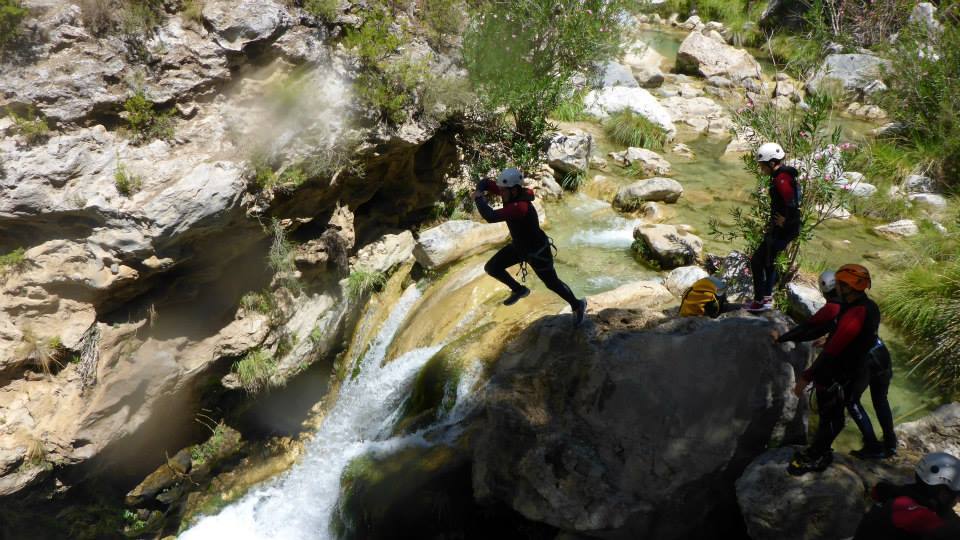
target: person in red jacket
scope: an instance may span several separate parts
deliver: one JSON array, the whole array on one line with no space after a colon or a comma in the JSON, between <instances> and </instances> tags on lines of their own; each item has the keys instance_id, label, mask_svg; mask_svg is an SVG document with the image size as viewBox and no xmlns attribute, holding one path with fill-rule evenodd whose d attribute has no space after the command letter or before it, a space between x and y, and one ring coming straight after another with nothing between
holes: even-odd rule
<instances>
[{"instance_id":1,"label":"person in red jacket","mask_svg":"<svg viewBox=\"0 0 960 540\"><path fill-rule=\"evenodd\" d=\"M509 287L512 293L502 304L510 306L530 294L530 290L515 280L505 269L518 264L528 263L545 285L568 303L573 311L575 325L582 323L586 310L586 299L578 299L567 285L557 275L553 262L552 243L540 227L537 211L533 204L534 194L532 190L523 188L523 175L517 168L509 168L502 171L495 182L488 180L481 183L473 195L478 211L485 220L491 223L506 222L511 238L511 243L499 250L487 263L484 269L491 276ZM486 200L486 192L500 196L503 204L501 209L493 209Z\"/></svg>"},{"instance_id":2,"label":"person in red jacket","mask_svg":"<svg viewBox=\"0 0 960 540\"><path fill-rule=\"evenodd\" d=\"M944 452L936 452L925 455L915 467L915 483L902 486L880 483L874 489L872 495L877 503L863 516L853 540L960 540L960 519L953 510L960 497L960 459Z\"/></svg>"},{"instance_id":3,"label":"person in red jacket","mask_svg":"<svg viewBox=\"0 0 960 540\"><path fill-rule=\"evenodd\" d=\"M819 414L819 425L813 441L808 448L795 454L788 468L790 474L801 475L807 472L824 470L832 461L832 443L844 427L844 409L855 392L857 383L863 379L868 357L877 340L880 320L879 308L864 292L872 285L869 271L861 265L849 264L839 268L836 273L836 287L842 302L836 315L836 326L831 332L821 353L810 368L802 373L794 391L799 396L810 383L814 382Z\"/></svg>"},{"instance_id":4,"label":"person in red jacket","mask_svg":"<svg viewBox=\"0 0 960 540\"><path fill-rule=\"evenodd\" d=\"M785 152L778 143L765 143L758 148L755 158L762 172L770 176L769 192L770 204L770 214L764 237L750 261L754 287L754 300L745 308L752 312L760 312L772 309L773 303L773 290L778 278L775 263L777 258L800 233L802 228L801 195L797 179L798 171L794 168L784 164Z\"/></svg>"}]
</instances>

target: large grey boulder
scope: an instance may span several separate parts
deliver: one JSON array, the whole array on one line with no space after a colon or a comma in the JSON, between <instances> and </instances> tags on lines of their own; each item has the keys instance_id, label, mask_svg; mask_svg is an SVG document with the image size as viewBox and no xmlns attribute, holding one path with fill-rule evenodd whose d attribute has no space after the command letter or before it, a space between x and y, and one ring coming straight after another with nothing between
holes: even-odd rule
<instances>
[{"instance_id":1,"label":"large grey boulder","mask_svg":"<svg viewBox=\"0 0 960 540\"><path fill-rule=\"evenodd\" d=\"M945 197L941 195L933 193L916 193L908 196L909 201L920 206L929 211L937 212L945 210L948 207L948 203Z\"/></svg>"},{"instance_id":2,"label":"large grey boulder","mask_svg":"<svg viewBox=\"0 0 960 540\"><path fill-rule=\"evenodd\" d=\"M723 136L729 135L734 124L727 110L715 101L705 96L684 97L680 96L673 96L662 100L661 104L668 111L676 124L685 124L699 133Z\"/></svg>"},{"instance_id":3,"label":"large grey boulder","mask_svg":"<svg viewBox=\"0 0 960 540\"><path fill-rule=\"evenodd\" d=\"M805 0L768 0L767 5L761 15L759 22L762 28L775 28L784 27L797 29L802 27L805 23L804 16L810 7L810 2Z\"/></svg>"},{"instance_id":4,"label":"large grey boulder","mask_svg":"<svg viewBox=\"0 0 960 540\"><path fill-rule=\"evenodd\" d=\"M761 73L760 64L746 51L720 43L699 32L692 32L682 43L677 55L677 68L679 72L694 74L707 78L716 76L725 77L735 81L759 77Z\"/></svg>"},{"instance_id":5,"label":"large grey boulder","mask_svg":"<svg viewBox=\"0 0 960 540\"><path fill-rule=\"evenodd\" d=\"M230 0L213 0L204 2L202 14L205 21L217 35L216 40L223 48L232 51L241 51L247 44L278 37L292 22L291 17L283 6L270 0L240 0L239 2Z\"/></svg>"},{"instance_id":6,"label":"large grey boulder","mask_svg":"<svg viewBox=\"0 0 960 540\"><path fill-rule=\"evenodd\" d=\"M786 289L789 306L788 313L796 319L803 320L810 317L827 303L823 295L817 287L806 284L795 282L787 283Z\"/></svg>"},{"instance_id":7,"label":"large grey boulder","mask_svg":"<svg viewBox=\"0 0 960 540\"><path fill-rule=\"evenodd\" d=\"M826 57L823 63L808 82L806 88L809 93L816 94L830 84L837 85L846 92L858 96L863 95L866 87L874 81L883 77L884 70L889 67L889 62L879 57L867 54L831 54Z\"/></svg>"},{"instance_id":8,"label":"large grey boulder","mask_svg":"<svg viewBox=\"0 0 960 540\"><path fill-rule=\"evenodd\" d=\"M509 231L504 223L489 224L466 220L451 220L422 232L419 237L413 253L417 261L424 267L430 269L438 268L479 252L491 246L505 242L509 236Z\"/></svg>"},{"instance_id":9,"label":"large grey boulder","mask_svg":"<svg viewBox=\"0 0 960 540\"><path fill-rule=\"evenodd\" d=\"M694 264L702 259L703 242L700 238L693 234L672 225L660 224L640 224L634 229L635 247L640 257L665 269Z\"/></svg>"},{"instance_id":10,"label":"large grey boulder","mask_svg":"<svg viewBox=\"0 0 960 540\"><path fill-rule=\"evenodd\" d=\"M568 131L551 135L548 141L547 156L548 164L561 174L576 173L585 173L589 167L589 159L593 143L592 135L582 130L568 130Z\"/></svg>"},{"instance_id":11,"label":"large grey boulder","mask_svg":"<svg viewBox=\"0 0 960 540\"><path fill-rule=\"evenodd\" d=\"M946 452L956 456L960 456L960 403L951 403L942 406L929 415L918 420L900 425L896 427L900 450L906 450L916 456L935 451Z\"/></svg>"},{"instance_id":12,"label":"large grey boulder","mask_svg":"<svg viewBox=\"0 0 960 540\"><path fill-rule=\"evenodd\" d=\"M671 170L671 164L659 154L653 151L643 148L631 147L626 150L619 152L611 152L609 155L613 160L622 166L627 167L634 167L645 175L652 176L661 176L670 174Z\"/></svg>"},{"instance_id":13,"label":"large grey boulder","mask_svg":"<svg viewBox=\"0 0 960 540\"><path fill-rule=\"evenodd\" d=\"M652 122L661 126L671 138L676 134L676 128L669 112L660 104L656 98L643 88L630 88L622 87L609 87L591 91L584 98L585 110L588 114L604 120L618 111L629 110L636 114L643 116Z\"/></svg>"},{"instance_id":14,"label":"large grey boulder","mask_svg":"<svg viewBox=\"0 0 960 540\"><path fill-rule=\"evenodd\" d=\"M648 538L671 539L709 537L711 512L728 506L733 479L756 456L778 440L795 438L803 425L797 398L790 391L796 372L806 364L810 351L805 347L787 349L774 345L768 336L772 328L786 329L788 320L775 315L770 319L747 317L664 319L661 313L608 308L591 319L589 339L571 339L564 320L545 319L535 323L508 345L480 399L482 421L473 443L473 485L476 498L503 502L529 519L552 525L572 534L618 538Z\"/></svg>"},{"instance_id":15,"label":"large grey boulder","mask_svg":"<svg viewBox=\"0 0 960 540\"><path fill-rule=\"evenodd\" d=\"M612 87L616 86L631 87L635 87L639 86L638 82L635 78L630 68L620 63L611 61L607 63L604 69L601 83L603 87Z\"/></svg>"},{"instance_id":16,"label":"large grey boulder","mask_svg":"<svg viewBox=\"0 0 960 540\"><path fill-rule=\"evenodd\" d=\"M934 179L924 175L914 174L909 176L903 181L903 191L909 194L928 193L938 193L938 185Z\"/></svg>"},{"instance_id":17,"label":"large grey boulder","mask_svg":"<svg viewBox=\"0 0 960 540\"><path fill-rule=\"evenodd\" d=\"M625 211L633 211L639 208L647 201L655 201L673 203L677 201L683 192L682 184L672 179L658 177L644 180L640 180L619 189L612 204L615 208Z\"/></svg>"}]
</instances>

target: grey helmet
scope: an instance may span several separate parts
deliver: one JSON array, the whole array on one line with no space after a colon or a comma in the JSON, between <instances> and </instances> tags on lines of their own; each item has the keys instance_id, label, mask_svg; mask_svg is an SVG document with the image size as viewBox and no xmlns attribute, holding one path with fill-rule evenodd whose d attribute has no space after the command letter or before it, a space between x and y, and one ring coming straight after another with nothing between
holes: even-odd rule
<instances>
[{"instance_id":1,"label":"grey helmet","mask_svg":"<svg viewBox=\"0 0 960 540\"><path fill-rule=\"evenodd\" d=\"M934 452L926 455L918 462L915 471L920 480L926 484L931 486L944 485L956 493L960 493L960 459L943 452Z\"/></svg>"},{"instance_id":2,"label":"grey helmet","mask_svg":"<svg viewBox=\"0 0 960 540\"><path fill-rule=\"evenodd\" d=\"M507 168L502 171L497 178L496 183L500 188L510 188L523 185L523 176L520 170L516 168Z\"/></svg>"}]
</instances>

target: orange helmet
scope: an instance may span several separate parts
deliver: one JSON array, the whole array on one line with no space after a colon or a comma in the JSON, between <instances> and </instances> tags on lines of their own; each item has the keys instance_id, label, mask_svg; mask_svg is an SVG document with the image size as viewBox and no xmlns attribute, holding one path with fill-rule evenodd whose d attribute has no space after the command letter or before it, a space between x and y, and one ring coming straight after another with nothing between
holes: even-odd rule
<instances>
[{"instance_id":1,"label":"orange helmet","mask_svg":"<svg viewBox=\"0 0 960 540\"><path fill-rule=\"evenodd\" d=\"M844 283L853 289L859 291L863 291L871 287L872 284L869 270L863 266L856 264L848 264L840 267L836 272L835 277L836 281Z\"/></svg>"}]
</instances>

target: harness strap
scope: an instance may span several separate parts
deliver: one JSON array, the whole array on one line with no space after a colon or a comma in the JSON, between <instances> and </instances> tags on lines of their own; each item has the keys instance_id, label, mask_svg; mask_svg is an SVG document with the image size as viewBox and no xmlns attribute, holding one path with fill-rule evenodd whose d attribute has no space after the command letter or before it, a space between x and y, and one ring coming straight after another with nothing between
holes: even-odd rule
<instances>
[{"instance_id":1,"label":"harness strap","mask_svg":"<svg viewBox=\"0 0 960 540\"><path fill-rule=\"evenodd\" d=\"M516 275L524 284L528 274L527 263L536 270L538 267L537 262L549 264L551 259L543 254L545 250L551 250L554 257L558 254L558 250L552 238L547 235L547 241L540 248L533 252L526 255L520 264L520 268Z\"/></svg>"}]
</instances>

